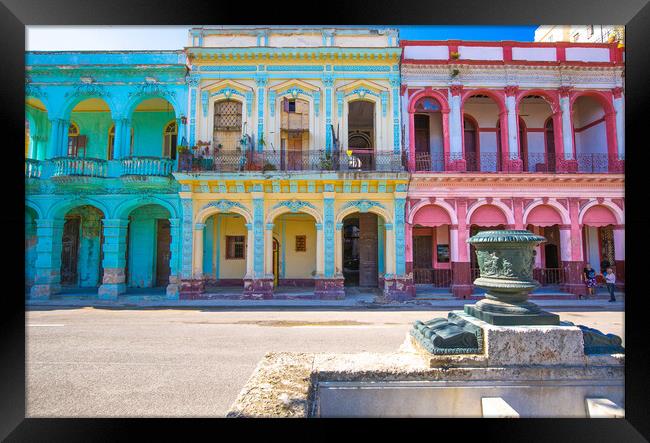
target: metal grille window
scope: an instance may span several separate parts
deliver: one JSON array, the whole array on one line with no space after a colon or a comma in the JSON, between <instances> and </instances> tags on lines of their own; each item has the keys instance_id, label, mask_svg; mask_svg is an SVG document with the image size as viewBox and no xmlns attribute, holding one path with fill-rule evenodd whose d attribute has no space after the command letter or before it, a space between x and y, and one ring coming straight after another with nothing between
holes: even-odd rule
<instances>
[{"instance_id":1,"label":"metal grille window","mask_svg":"<svg viewBox=\"0 0 650 443\"><path fill-rule=\"evenodd\" d=\"M245 254L245 236L226 236L226 259L243 259Z\"/></svg>"},{"instance_id":2,"label":"metal grille window","mask_svg":"<svg viewBox=\"0 0 650 443\"><path fill-rule=\"evenodd\" d=\"M304 235L299 235L295 237L295 251L298 252L306 252L306 236Z\"/></svg>"},{"instance_id":3,"label":"metal grille window","mask_svg":"<svg viewBox=\"0 0 650 443\"><path fill-rule=\"evenodd\" d=\"M214 131L241 131L242 123L242 106L241 102L230 100L215 102L214 113Z\"/></svg>"}]
</instances>

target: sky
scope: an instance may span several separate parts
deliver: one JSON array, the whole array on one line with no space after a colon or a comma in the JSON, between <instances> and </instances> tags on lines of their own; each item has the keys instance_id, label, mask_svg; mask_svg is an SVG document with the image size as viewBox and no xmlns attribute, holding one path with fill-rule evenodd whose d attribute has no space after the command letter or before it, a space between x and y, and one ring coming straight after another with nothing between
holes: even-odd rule
<instances>
[{"instance_id":1,"label":"sky","mask_svg":"<svg viewBox=\"0 0 650 443\"><path fill-rule=\"evenodd\" d=\"M182 49L187 43L187 32L190 26L26 26L26 50L33 51L78 50L167 50ZM452 39L498 41L502 40L533 41L535 26L448 26L394 26L400 30L400 39L445 40Z\"/></svg>"}]
</instances>

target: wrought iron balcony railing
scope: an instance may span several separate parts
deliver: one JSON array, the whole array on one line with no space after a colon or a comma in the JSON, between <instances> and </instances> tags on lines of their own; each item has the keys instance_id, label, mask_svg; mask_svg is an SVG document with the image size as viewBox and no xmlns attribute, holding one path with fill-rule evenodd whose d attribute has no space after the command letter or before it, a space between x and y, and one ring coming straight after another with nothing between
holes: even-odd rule
<instances>
[{"instance_id":1,"label":"wrought iron balcony railing","mask_svg":"<svg viewBox=\"0 0 650 443\"><path fill-rule=\"evenodd\" d=\"M530 153L522 158L508 154L504 157L495 152L488 153L446 154L415 153L414 172L487 172L528 173L624 173L624 159L619 159L618 156L602 153L579 153L572 157L566 157L561 155L542 153Z\"/></svg>"},{"instance_id":2,"label":"wrought iron balcony railing","mask_svg":"<svg viewBox=\"0 0 650 443\"><path fill-rule=\"evenodd\" d=\"M283 150L255 152L251 151L220 151L210 155L202 155L196 156L189 153L184 153L179 156L179 172L212 172L271 171L378 171L397 172L406 170L404 155L388 152L351 152L351 156L342 152L329 152L325 150L303 150L299 151Z\"/></svg>"},{"instance_id":3,"label":"wrought iron balcony railing","mask_svg":"<svg viewBox=\"0 0 650 443\"><path fill-rule=\"evenodd\" d=\"M126 176L148 176L169 177L173 171L176 161L168 158L152 157L131 157L113 160L108 160L89 158L67 157L61 157L48 160L25 159L25 177L47 179L54 177L77 177L114 178Z\"/></svg>"},{"instance_id":4,"label":"wrought iron balcony railing","mask_svg":"<svg viewBox=\"0 0 650 443\"><path fill-rule=\"evenodd\" d=\"M40 178L41 174L41 162L37 160L31 159L25 159L25 178Z\"/></svg>"}]
</instances>

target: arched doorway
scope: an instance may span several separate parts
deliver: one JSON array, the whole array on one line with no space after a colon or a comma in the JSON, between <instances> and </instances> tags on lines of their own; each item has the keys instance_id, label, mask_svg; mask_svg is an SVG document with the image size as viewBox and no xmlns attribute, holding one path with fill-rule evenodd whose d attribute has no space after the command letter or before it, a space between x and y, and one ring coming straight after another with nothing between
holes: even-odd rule
<instances>
[{"instance_id":1,"label":"arched doorway","mask_svg":"<svg viewBox=\"0 0 650 443\"><path fill-rule=\"evenodd\" d=\"M605 271L604 267L611 267L615 270L615 249L613 231L614 227L617 223L615 214L607 207L603 205L596 205L588 208L582 218L583 230L583 255L585 259L585 263L590 263L599 275Z\"/></svg>"},{"instance_id":2,"label":"arched doorway","mask_svg":"<svg viewBox=\"0 0 650 443\"><path fill-rule=\"evenodd\" d=\"M414 124L415 156L416 170L425 171L443 171L445 166L444 151L443 123L440 103L435 99L431 97L423 97L417 101L415 105Z\"/></svg>"},{"instance_id":3,"label":"arched doorway","mask_svg":"<svg viewBox=\"0 0 650 443\"><path fill-rule=\"evenodd\" d=\"M176 121L176 113L172 104L166 99L157 97L141 100L133 110L131 121L131 138L128 153L123 153L124 156L159 157L176 159L176 152L178 128Z\"/></svg>"},{"instance_id":4,"label":"arched doorway","mask_svg":"<svg viewBox=\"0 0 650 443\"><path fill-rule=\"evenodd\" d=\"M532 232L546 238L546 242L536 248L536 253L533 272L533 277L543 286L556 286L566 283L565 271L561 265L561 247L559 226L563 224L561 215L555 208L549 205L543 204L534 207L526 217L527 229Z\"/></svg>"},{"instance_id":5,"label":"arched doorway","mask_svg":"<svg viewBox=\"0 0 650 443\"><path fill-rule=\"evenodd\" d=\"M110 108L106 101L100 98L88 98L77 103L72 110L70 116L70 124L68 130L68 137L67 156L72 157L108 160L110 148L109 141L109 132L114 123L112 119Z\"/></svg>"},{"instance_id":6,"label":"arched doorway","mask_svg":"<svg viewBox=\"0 0 650 443\"><path fill-rule=\"evenodd\" d=\"M348 103L348 115L347 119L348 129L348 150L352 151L353 163L351 167L362 170L373 170L375 163L374 155L375 143L375 103L367 100L355 100Z\"/></svg>"},{"instance_id":7,"label":"arched doorway","mask_svg":"<svg viewBox=\"0 0 650 443\"><path fill-rule=\"evenodd\" d=\"M531 94L521 98L518 109L519 139L519 155L523 162L523 171L532 172L555 172L555 146L552 108L547 98L540 95Z\"/></svg>"},{"instance_id":8,"label":"arched doorway","mask_svg":"<svg viewBox=\"0 0 650 443\"><path fill-rule=\"evenodd\" d=\"M379 287L379 275L384 271L385 228L383 219L373 213L354 213L347 216L343 219L342 247L343 257L343 273L345 286L357 287Z\"/></svg>"},{"instance_id":9,"label":"arched doorway","mask_svg":"<svg viewBox=\"0 0 650 443\"><path fill-rule=\"evenodd\" d=\"M101 284L103 277L102 261L103 257L102 249L103 243L103 227L102 222L104 215L102 211L90 205L84 205L72 209L65 214L62 238L61 267L60 271L61 277L61 285L70 288L96 288Z\"/></svg>"},{"instance_id":10,"label":"arched doorway","mask_svg":"<svg viewBox=\"0 0 650 443\"><path fill-rule=\"evenodd\" d=\"M275 217L273 221L273 249L272 271L278 288L276 294L293 291L297 288L313 287L318 265L316 219L310 214L302 212L285 212Z\"/></svg>"},{"instance_id":11,"label":"arched doorway","mask_svg":"<svg viewBox=\"0 0 650 443\"><path fill-rule=\"evenodd\" d=\"M247 253L248 243L247 238L250 233L246 227L246 220L242 215L232 212L218 212L206 218L203 239L203 273L206 283L206 292L219 292L228 291L232 289L234 293L240 293L244 284L244 280L247 270Z\"/></svg>"},{"instance_id":12,"label":"arched doorway","mask_svg":"<svg viewBox=\"0 0 650 443\"><path fill-rule=\"evenodd\" d=\"M502 157L499 152L502 141L500 126L504 125L502 105L488 92L478 92L470 95L463 103L464 127L464 136L463 141L465 158L468 171L496 172L501 168Z\"/></svg>"},{"instance_id":13,"label":"arched doorway","mask_svg":"<svg viewBox=\"0 0 650 443\"><path fill-rule=\"evenodd\" d=\"M168 210L159 204L150 204L141 206L131 211L128 217L129 221L127 230L126 277L126 283L129 288L163 288L169 285L171 249L171 232L169 219L170 215Z\"/></svg>"},{"instance_id":14,"label":"arched doorway","mask_svg":"<svg viewBox=\"0 0 650 443\"><path fill-rule=\"evenodd\" d=\"M607 172L608 168L608 138L607 123L604 106L595 97L587 96L580 96L575 101L572 106L574 138L575 149L578 172L594 173L601 172Z\"/></svg>"},{"instance_id":15,"label":"arched doorway","mask_svg":"<svg viewBox=\"0 0 650 443\"><path fill-rule=\"evenodd\" d=\"M419 209L413 219L412 237L413 245L413 272L416 289L439 288L450 288L452 281L450 247L450 231L451 219L446 210L436 205L428 205Z\"/></svg>"}]
</instances>

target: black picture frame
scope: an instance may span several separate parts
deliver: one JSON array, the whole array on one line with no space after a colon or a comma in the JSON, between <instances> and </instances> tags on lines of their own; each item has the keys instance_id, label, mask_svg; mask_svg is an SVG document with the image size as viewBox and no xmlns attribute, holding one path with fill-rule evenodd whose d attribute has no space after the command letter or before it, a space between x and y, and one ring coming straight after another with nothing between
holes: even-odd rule
<instances>
[{"instance_id":1,"label":"black picture frame","mask_svg":"<svg viewBox=\"0 0 650 443\"><path fill-rule=\"evenodd\" d=\"M343 435L366 439L370 429L398 439L425 438L440 439L446 430L453 439L479 438L483 441L506 441L636 442L650 438L650 423L648 403L650 398L648 336L643 275L643 255L648 249L648 229L650 218L644 211L647 172L642 170L648 164L648 144L643 137L648 125L644 117L649 105L650 39L650 7L645 0L547 0L543 2L512 0L489 1L479 0L442 1L388 0L311 3L286 2L261 4L234 2L183 2L166 0L139 2L131 0L91 1L3 0L0 10L1 61L0 97L4 147L21 146L24 135L22 112L24 105L24 49L25 25L43 25L256 24L359 24L390 25L421 24L626 24L626 145L630 147L626 155L626 198L626 293L625 343L626 347L626 418L609 420L565 419L521 420L421 420L417 422L378 420L364 423L352 422L333 423L325 420L290 422L299 431L282 438L339 438ZM24 201L24 178L19 149L4 149L5 161L2 224L4 254L2 304L2 328L0 437L9 441L108 441L133 439L134 430L146 431L148 441L158 434L169 439L177 427L184 441L194 432L209 431L213 438L239 438L251 436L253 430L267 433L279 421L200 420L38 419L25 417L25 304L20 295L24 285L23 241L19 233L24 225L20 211ZM226 437L225 428L240 431L235 436Z\"/></svg>"}]
</instances>

